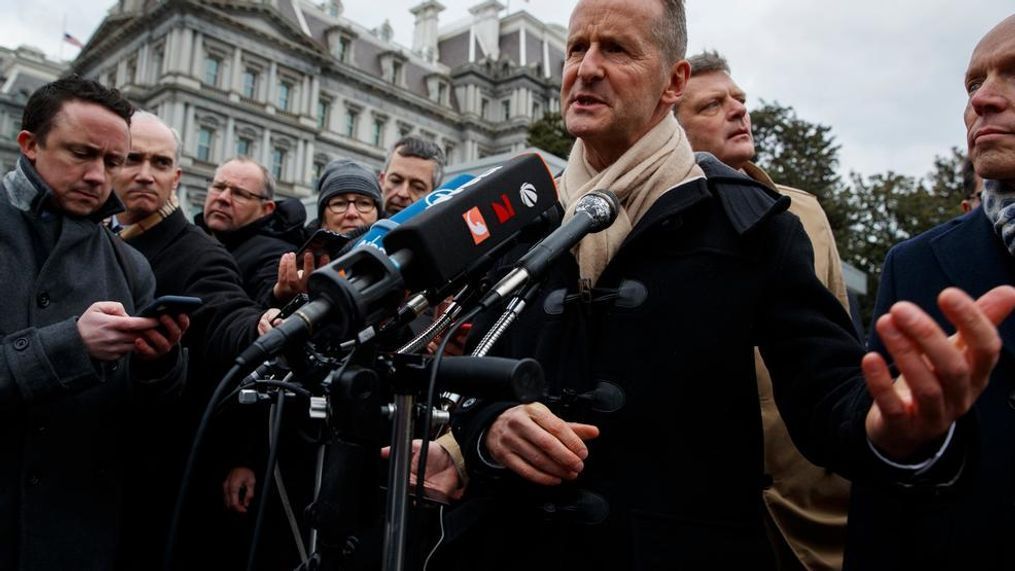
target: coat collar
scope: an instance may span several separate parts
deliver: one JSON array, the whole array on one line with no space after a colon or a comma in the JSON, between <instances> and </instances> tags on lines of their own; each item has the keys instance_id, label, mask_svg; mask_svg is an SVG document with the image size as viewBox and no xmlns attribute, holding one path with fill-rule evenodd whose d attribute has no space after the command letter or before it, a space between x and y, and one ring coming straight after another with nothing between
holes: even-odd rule
<instances>
[{"instance_id":1,"label":"coat collar","mask_svg":"<svg viewBox=\"0 0 1015 571\"><path fill-rule=\"evenodd\" d=\"M997 285L1012 284L1015 276L1015 260L1002 244L982 209L978 208L960 219L951 228L931 239L930 245L939 264L949 281L975 298ZM1010 317L997 328L1005 349L1015 358L1015 318Z\"/></svg>"},{"instance_id":2,"label":"coat collar","mask_svg":"<svg viewBox=\"0 0 1015 571\"><path fill-rule=\"evenodd\" d=\"M681 215L694 206L707 200L718 199L721 207L737 233L742 236L748 235L766 221L789 207L790 199L724 164L709 153L696 153L696 160L707 177L690 180L670 189L662 195L628 236L624 243L628 244L661 220Z\"/></svg>"},{"instance_id":3,"label":"coat collar","mask_svg":"<svg viewBox=\"0 0 1015 571\"><path fill-rule=\"evenodd\" d=\"M173 243L179 234L185 231L189 224L181 209L178 208L146 231L126 240L126 242L144 253L149 259Z\"/></svg>"},{"instance_id":4,"label":"coat collar","mask_svg":"<svg viewBox=\"0 0 1015 571\"><path fill-rule=\"evenodd\" d=\"M56 211L52 199L55 193L43 180L26 156L21 155L14 170L5 175L5 186L9 201L18 209L26 212L30 212L37 216L41 215L46 211ZM124 210L124 206L114 192L110 192L109 198L99 209L83 218L96 222L100 222L105 219Z\"/></svg>"}]
</instances>

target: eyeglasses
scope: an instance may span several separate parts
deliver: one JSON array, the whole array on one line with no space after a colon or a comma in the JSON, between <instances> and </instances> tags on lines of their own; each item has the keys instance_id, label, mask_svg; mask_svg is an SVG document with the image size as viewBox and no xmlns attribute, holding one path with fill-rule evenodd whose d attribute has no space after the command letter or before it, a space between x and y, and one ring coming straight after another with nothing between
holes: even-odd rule
<instances>
[{"instance_id":1,"label":"eyeglasses","mask_svg":"<svg viewBox=\"0 0 1015 571\"><path fill-rule=\"evenodd\" d=\"M255 200L265 201L270 199L269 197L257 194L234 186L230 186L224 183L213 183L208 191L210 195L214 196L219 195L228 190L232 193L234 200L241 202L251 202Z\"/></svg>"},{"instance_id":2,"label":"eyeglasses","mask_svg":"<svg viewBox=\"0 0 1015 571\"><path fill-rule=\"evenodd\" d=\"M348 200L343 198L337 198L328 202L327 207L333 214L341 214L345 212L350 204L354 205L357 211L361 213L370 213L375 207L374 202L367 198L357 198L352 200Z\"/></svg>"}]
</instances>

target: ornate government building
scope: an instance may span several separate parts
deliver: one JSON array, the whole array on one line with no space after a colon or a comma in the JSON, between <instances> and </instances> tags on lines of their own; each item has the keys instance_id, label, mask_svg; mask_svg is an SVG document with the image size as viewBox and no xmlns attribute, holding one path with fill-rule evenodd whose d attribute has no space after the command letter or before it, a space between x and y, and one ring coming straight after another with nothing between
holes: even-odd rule
<instances>
[{"instance_id":1,"label":"ornate government building","mask_svg":"<svg viewBox=\"0 0 1015 571\"><path fill-rule=\"evenodd\" d=\"M183 141L181 196L192 205L200 203L216 164L235 154L250 155L265 164L278 177L280 194L307 199L312 195L316 176L327 162L338 157L356 158L379 169L391 144L408 133L435 141L447 152L451 166L525 149L527 125L547 112L557 111L566 29L542 22L522 10L503 16L503 4L490 0L471 6L467 19L442 25L438 18L444 7L436 0L427 0L410 9L416 20L411 48L395 43L389 23L370 30L344 17L341 1L275 0L119 0L71 64L69 70L119 89L141 108L156 113L179 131ZM18 152L11 144L26 95L64 70L35 50L24 48L0 51L0 166L9 169Z\"/></svg>"}]
</instances>

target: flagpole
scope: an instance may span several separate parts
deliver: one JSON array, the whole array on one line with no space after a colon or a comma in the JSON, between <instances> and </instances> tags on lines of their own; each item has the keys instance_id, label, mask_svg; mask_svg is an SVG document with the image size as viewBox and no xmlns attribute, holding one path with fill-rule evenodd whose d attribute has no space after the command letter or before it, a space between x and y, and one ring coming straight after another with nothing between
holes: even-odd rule
<instances>
[{"instance_id":1,"label":"flagpole","mask_svg":"<svg viewBox=\"0 0 1015 571\"><path fill-rule=\"evenodd\" d=\"M62 30L60 38L60 46L59 50L58 61L62 63L63 61L63 53L64 45L66 42L66 11L63 15L62 26Z\"/></svg>"}]
</instances>

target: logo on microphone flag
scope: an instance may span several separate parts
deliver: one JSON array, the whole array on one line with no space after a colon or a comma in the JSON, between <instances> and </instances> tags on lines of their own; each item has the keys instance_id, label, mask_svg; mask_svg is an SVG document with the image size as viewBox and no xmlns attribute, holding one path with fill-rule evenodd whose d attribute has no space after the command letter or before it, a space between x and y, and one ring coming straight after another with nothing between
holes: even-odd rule
<instances>
[{"instance_id":1,"label":"logo on microphone flag","mask_svg":"<svg viewBox=\"0 0 1015 571\"><path fill-rule=\"evenodd\" d=\"M490 237L490 234L485 220L478 207L473 207L462 215L472 235L475 244L478 245Z\"/></svg>"},{"instance_id":2,"label":"logo on microphone flag","mask_svg":"<svg viewBox=\"0 0 1015 571\"><path fill-rule=\"evenodd\" d=\"M496 202L491 203L491 206L498 220L498 222L502 224L515 217L516 213L513 206L508 198L507 194L501 194L501 200L503 204Z\"/></svg>"},{"instance_id":3,"label":"logo on microphone flag","mask_svg":"<svg viewBox=\"0 0 1015 571\"><path fill-rule=\"evenodd\" d=\"M534 185L527 182L521 186L519 191L521 202L527 207L534 207L538 200L538 194Z\"/></svg>"}]
</instances>

